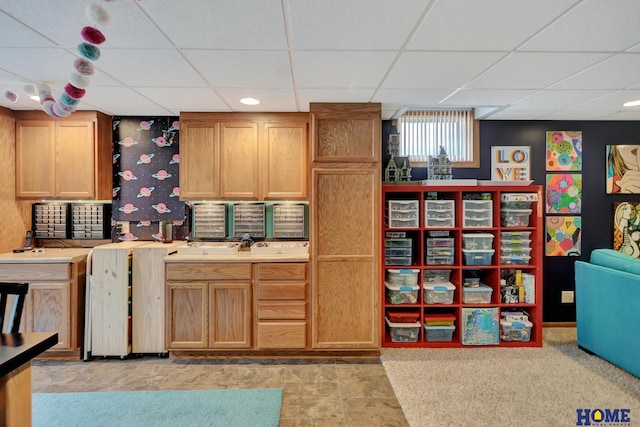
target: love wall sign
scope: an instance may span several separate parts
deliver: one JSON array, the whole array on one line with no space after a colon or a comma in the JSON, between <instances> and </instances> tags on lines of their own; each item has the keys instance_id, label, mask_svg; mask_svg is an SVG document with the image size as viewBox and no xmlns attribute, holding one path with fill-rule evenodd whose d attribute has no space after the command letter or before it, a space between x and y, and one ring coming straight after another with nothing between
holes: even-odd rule
<instances>
[{"instance_id":1,"label":"love wall sign","mask_svg":"<svg viewBox=\"0 0 640 427\"><path fill-rule=\"evenodd\" d=\"M491 180L496 181L530 181L530 146L491 146Z\"/></svg>"}]
</instances>

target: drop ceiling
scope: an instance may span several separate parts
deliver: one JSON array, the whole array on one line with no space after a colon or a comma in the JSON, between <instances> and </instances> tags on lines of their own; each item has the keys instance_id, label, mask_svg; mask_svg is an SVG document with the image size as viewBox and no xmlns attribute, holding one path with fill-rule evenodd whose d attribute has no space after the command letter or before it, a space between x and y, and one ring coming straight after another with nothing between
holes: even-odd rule
<instances>
[{"instance_id":1,"label":"drop ceiling","mask_svg":"<svg viewBox=\"0 0 640 427\"><path fill-rule=\"evenodd\" d=\"M175 115L188 111L308 111L310 102L382 102L384 120L396 117L408 108L474 107L482 119L563 120L640 120L640 107L622 107L624 102L640 99L640 0L187 0L91 1L81 0L1 0L0 13L0 93L10 90L19 95L16 104L1 96L0 106L16 110L40 109L23 91L27 84L48 83L58 98L73 69L82 27L92 24L87 15L87 5L100 4L110 17L108 24L97 26L106 37L90 83L78 109L101 111L110 115ZM259 106L245 106L239 101L246 96L261 99Z\"/></svg>"}]
</instances>

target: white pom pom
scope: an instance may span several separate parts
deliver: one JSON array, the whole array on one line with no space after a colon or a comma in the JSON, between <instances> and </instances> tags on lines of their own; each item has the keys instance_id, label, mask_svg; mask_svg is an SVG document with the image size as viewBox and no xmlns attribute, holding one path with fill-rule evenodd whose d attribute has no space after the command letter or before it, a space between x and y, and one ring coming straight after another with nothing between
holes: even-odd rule
<instances>
[{"instance_id":1,"label":"white pom pom","mask_svg":"<svg viewBox=\"0 0 640 427\"><path fill-rule=\"evenodd\" d=\"M5 98L12 103L13 103L17 102L18 98L17 94L15 92L8 90L5 93Z\"/></svg>"},{"instance_id":2,"label":"white pom pom","mask_svg":"<svg viewBox=\"0 0 640 427\"><path fill-rule=\"evenodd\" d=\"M69 82L74 86L78 88L86 88L89 86L90 80L89 78L82 76L77 73L73 72L69 74Z\"/></svg>"},{"instance_id":3,"label":"white pom pom","mask_svg":"<svg viewBox=\"0 0 640 427\"><path fill-rule=\"evenodd\" d=\"M109 22L109 16L107 12L99 5L95 4L92 4L87 7L86 12L87 16L92 23L98 25L103 25Z\"/></svg>"},{"instance_id":4,"label":"white pom pom","mask_svg":"<svg viewBox=\"0 0 640 427\"><path fill-rule=\"evenodd\" d=\"M23 89L26 95L27 94L29 96L35 96L37 93L35 86L31 84L27 85L25 85Z\"/></svg>"}]
</instances>

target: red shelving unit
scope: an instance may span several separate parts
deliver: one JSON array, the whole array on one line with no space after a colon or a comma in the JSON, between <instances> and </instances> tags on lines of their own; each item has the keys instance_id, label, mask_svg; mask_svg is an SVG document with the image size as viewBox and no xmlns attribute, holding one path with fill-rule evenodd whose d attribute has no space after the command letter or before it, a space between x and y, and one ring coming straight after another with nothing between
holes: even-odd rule
<instances>
[{"instance_id":1,"label":"red shelving unit","mask_svg":"<svg viewBox=\"0 0 640 427\"><path fill-rule=\"evenodd\" d=\"M504 341L501 336L497 347L538 347L542 345L542 273L544 238L543 216L544 202L542 187L537 185L519 186L435 186L410 185L382 185L383 212L382 237L382 311L381 322L383 347L477 347L473 345L463 344L461 323L464 308L497 308L500 313L512 310L526 311L532 324L529 341ZM416 303L393 304L386 298L385 285L386 272L390 269L418 269L418 297ZM502 301L500 280L516 270L520 270L533 276L535 283L535 303L506 303ZM501 196L506 193L525 193L537 195L537 201L532 203L528 222L514 226L502 226L501 221ZM455 287L452 304L425 304L423 281L427 271L432 269L441 270L451 270L450 281ZM385 320L388 310L400 310L411 313L418 313L421 325L416 342L393 342ZM492 247L494 251L490 265L467 265L464 261L462 234L470 232L489 233L493 235ZM530 232L530 260L528 264L503 264L501 257L501 232ZM453 239L453 265L433 265L427 262L427 239L431 230L446 230ZM405 233L406 239L411 239L411 256L410 265L385 265L385 245L388 232ZM455 329L451 341L429 341L425 338L424 314L449 314L455 317ZM454 201L453 220L441 227L427 226L425 219L425 201L435 196L439 199ZM481 282L492 288L490 303L472 304L463 304L463 277L479 270ZM484 193L485 207L490 206L492 213L477 227L462 227L470 220L463 221L463 201L470 195ZM398 221L389 221L389 201L418 201L418 223L408 221L405 225ZM430 225L434 225L434 221L429 221Z\"/></svg>"}]
</instances>

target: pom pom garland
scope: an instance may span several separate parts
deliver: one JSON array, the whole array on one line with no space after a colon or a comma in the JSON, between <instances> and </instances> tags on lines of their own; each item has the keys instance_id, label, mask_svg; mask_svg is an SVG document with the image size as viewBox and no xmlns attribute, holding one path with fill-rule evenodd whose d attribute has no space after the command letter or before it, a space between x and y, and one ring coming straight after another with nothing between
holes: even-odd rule
<instances>
[{"instance_id":1,"label":"pom pom garland","mask_svg":"<svg viewBox=\"0 0 640 427\"><path fill-rule=\"evenodd\" d=\"M64 89L66 93L69 97L77 100L82 98L85 95L86 91L85 89L78 88L74 86L70 83L66 84L68 85L65 85Z\"/></svg>"},{"instance_id":2,"label":"pom pom garland","mask_svg":"<svg viewBox=\"0 0 640 427\"><path fill-rule=\"evenodd\" d=\"M97 29L93 27L87 26L81 30L81 34L84 40L89 43L93 45L98 45L102 44L105 40L105 36Z\"/></svg>"},{"instance_id":3,"label":"pom pom garland","mask_svg":"<svg viewBox=\"0 0 640 427\"><path fill-rule=\"evenodd\" d=\"M106 24L109 20L109 16L105 10L100 6L96 4L92 4L87 7L86 12L87 16L91 22L98 25L102 25Z\"/></svg>"},{"instance_id":4,"label":"pom pom garland","mask_svg":"<svg viewBox=\"0 0 640 427\"><path fill-rule=\"evenodd\" d=\"M99 48L86 42L81 42L77 47L78 52L85 58L89 60L94 61L98 60L100 56L100 52Z\"/></svg>"},{"instance_id":5,"label":"pom pom garland","mask_svg":"<svg viewBox=\"0 0 640 427\"><path fill-rule=\"evenodd\" d=\"M17 94L15 92L8 90L5 93L5 98L9 101L13 103L17 102L18 98Z\"/></svg>"},{"instance_id":6,"label":"pom pom garland","mask_svg":"<svg viewBox=\"0 0 640 427\"><path fill-rule=\"evenodd\" d=\"M84 58L77 58L74 62L74 67L76 70L80 75L89 76L94 74L94 67L92 63L86 59Z\"/></svg>"},{"instance_id":7,"label":"pom pom garland","mask_svg":"<svg viewBox=\"0 0 640 427\"><path fill-rule=\"evenodd\" d=\"M82 76L77 73L73 72L75 73L70 73L69 78L69 82L74 86L78 88L85 88L89 86L90 80L89 78Z\"/></svg>"},{"instance_id":8,"label":"pom pom garland","mask_svg":"<svg viewBox=\"0 0 640 427\"><path fill-rule=\"evenodd\" d=\"M30 85L25 85L23 89L25 93L29 96L35 96L37 93L36 89L34 85L28 84Z\"/></svg>"},{"instance_id":9,"label":"pom pom garland","mask_svg":"<svg viewBox=\"0 0 640 427\"><path fill-rule=\"evenodd\" d=\"M78 99L74 99L65 93L63 93L59 99L60 103L61 103L70 107L73 109L79 103Z\"/></svg>"}]
</instances>

